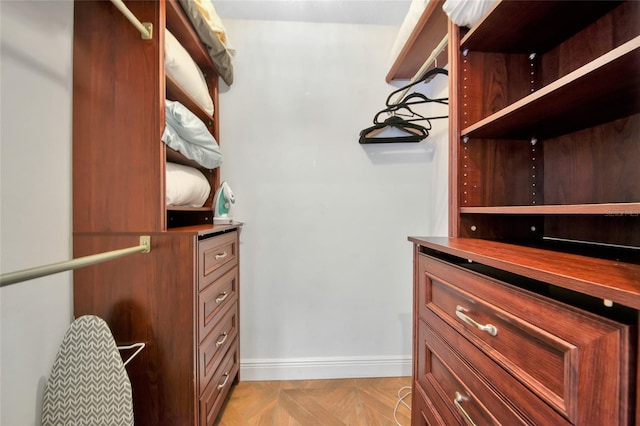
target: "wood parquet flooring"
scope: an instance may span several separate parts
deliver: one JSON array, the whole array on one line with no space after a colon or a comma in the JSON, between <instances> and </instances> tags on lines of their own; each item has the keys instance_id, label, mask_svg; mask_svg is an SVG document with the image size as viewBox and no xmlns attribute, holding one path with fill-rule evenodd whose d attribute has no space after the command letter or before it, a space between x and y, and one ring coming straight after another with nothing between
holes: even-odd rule
<instances>
[{"instance_id":1,"label":"wood parquet flooring","mask_svg":"<svg viewBox=\"0 0 640 426\"><path fill-rule=\"evenodd\" d=\"M385 426L396 426L394 411L400 395L405 395L411 391L402 387L411 385L411 377L398 378L380 378L292 381L240 382L232 388L216 425L221 426ZM410 426L410 409L400 403L396 412L396 417L401 426ZM410 395L403 399L409 407L412 404Z\"/></svg>"}]
</instances>

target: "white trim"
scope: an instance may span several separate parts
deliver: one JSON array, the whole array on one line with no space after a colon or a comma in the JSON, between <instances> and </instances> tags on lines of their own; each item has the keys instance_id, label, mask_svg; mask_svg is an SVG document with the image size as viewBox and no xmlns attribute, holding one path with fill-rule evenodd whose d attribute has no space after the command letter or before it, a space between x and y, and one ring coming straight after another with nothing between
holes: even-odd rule
<instances>
[{"instance_id":1,"label":"white trim","mask_svg":"<svg viewBox=\"0 0 640 426\"><path fill-rule=\"evenodd\" d=\"M367 356L363 357L328 357L306 358L266 359L240 359L240 380L245 381L288 380L301 380L347 378L376 377L398 377L411 376L411 369L412 365L411 356Z\"/></svg>"}]
</instances>

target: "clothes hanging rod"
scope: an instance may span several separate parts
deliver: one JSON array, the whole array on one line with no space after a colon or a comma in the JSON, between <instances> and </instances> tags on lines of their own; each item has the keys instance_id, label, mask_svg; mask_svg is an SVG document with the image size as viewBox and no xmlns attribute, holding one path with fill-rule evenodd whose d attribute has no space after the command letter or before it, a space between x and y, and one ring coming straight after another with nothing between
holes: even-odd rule
<instances>
[{"instance_id":1,"label":"clothes hanging rod","mask_svg":"<svg viewBox=\"0 0 640 426\"><path fill-rule=\"evenodd\" d=\"M108 261L131 254L138 253L149 253L151 250L151 240L150 236L140 236L140 245L128 248L110 251L61 262L41 266L8 273L0 275L0 287L6 286L28 280L57 273Z\"/></svg>"},{"instance_id":2,"label":"clothes hanging rod","mask_svg":"<svg viewBox=\"0 0 640 426\"><path fill-rule=\"evenodd\" d=\"M431 66L431 64L435 62L437 58L444 49L448 44L448 34L446 34L438 45L434 49L431 54L426 60L421 67L411 79L409 84L413 83L417 81L425 75L427 68ZM394 102L395 105L400 102L408 92L409 88L408 88L401 92Z\"/></svg>"},{"instance_id":3,"label":"clothes hanging rod","mask_svg":"<svg viewBox=\"0 0 640 426\"><path fill-rule=\"evenodd\" d=\"M122 0L110 0L138 30L141 34L141 38L147 40L152 39L153 29L152 23L146 22L140 22L137 18L127 7Z\"/></svg>"}]
</instances>

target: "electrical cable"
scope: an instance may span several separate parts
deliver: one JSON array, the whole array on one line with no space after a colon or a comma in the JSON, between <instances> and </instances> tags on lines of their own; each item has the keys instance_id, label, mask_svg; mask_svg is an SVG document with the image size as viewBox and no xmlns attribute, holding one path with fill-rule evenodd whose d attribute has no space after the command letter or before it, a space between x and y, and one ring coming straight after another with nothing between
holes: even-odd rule
<instances>
[{"instance_id":1,"label":"electrical cable","mask_svg":"<svg viewBox=\"0 0 640 426\"><path fill-rule=\"evenodd\" d=\"M399 389L397 394L398 396L398 401L397 401L395 406L393 415L397 426L402 426L400 422L398 421L397 416L397 411L401 403L411 411L411 407L403 400L410 395L411 395L411 386L403 386L403 387ZM402 395L401 396L401 391L409 389L407 390L409 391Z\"/></svg>"}]
</instances>

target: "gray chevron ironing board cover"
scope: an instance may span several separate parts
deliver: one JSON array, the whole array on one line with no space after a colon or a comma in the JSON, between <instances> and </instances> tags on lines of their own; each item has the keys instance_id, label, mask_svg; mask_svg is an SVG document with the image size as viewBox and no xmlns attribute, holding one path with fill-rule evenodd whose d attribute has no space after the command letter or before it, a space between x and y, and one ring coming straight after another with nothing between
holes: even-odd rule
<instances>
[{"instance_id":1,"label":"gray chevron ironing board cover","mask_svg":"<svg viewBox=\"0 0 640 426\"><path fill-rule=\"evenodd\" d=\"M106 322L97 316L86 315L76 319L67 330L55 360L44 391L43 400L42 426L101 425L134 425L133 408L131 384L112 334Z\"/></svg>"}]
</instances>

